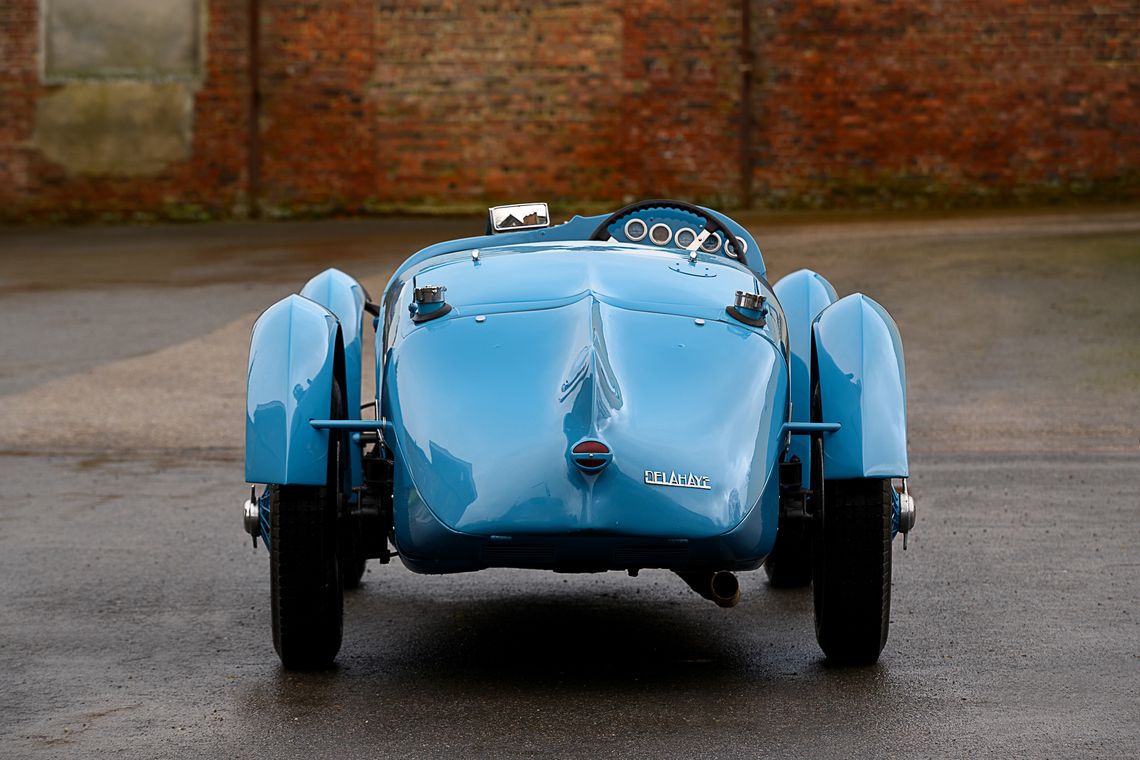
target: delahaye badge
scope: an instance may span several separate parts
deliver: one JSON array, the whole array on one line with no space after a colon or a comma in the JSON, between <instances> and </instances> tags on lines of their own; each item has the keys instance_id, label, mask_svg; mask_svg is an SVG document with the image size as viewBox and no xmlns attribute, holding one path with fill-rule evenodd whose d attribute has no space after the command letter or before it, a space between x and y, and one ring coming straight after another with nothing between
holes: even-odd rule
<instances>
[{"instance_id":1,"label":"delahaye badge","mask_svg":"<svg viewBox=\"0 0 1140 760\"><path fill-rule=\"evenodd\" d=\"M668 476L662 471L655 471L645 470L644 475L644 482L649 485L668 486L706 490L711 490L710 480L709 476L698 476L691 473L679 473L671 470Z\"/></svg>"}]
</instances>

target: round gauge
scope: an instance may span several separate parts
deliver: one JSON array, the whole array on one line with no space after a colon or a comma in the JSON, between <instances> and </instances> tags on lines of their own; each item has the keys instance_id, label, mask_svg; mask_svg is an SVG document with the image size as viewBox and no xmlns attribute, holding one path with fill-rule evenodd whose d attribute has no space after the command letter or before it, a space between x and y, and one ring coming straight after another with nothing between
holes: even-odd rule
<instances>
[{"instance_id":1,"label":"round gauge","mask_svg":"<svg viewBox=\"0 0 1140 760\"><path fill-rule=\"evenodd\" d=\"M704 241L701 246L701 250L707 253L715 253L720 247L722 243L722 239L719 233L713 232Z\"/></svg>"},{"instance_id":2,"label":"round gauge","mask_svg":"<svg viewBox=\"0 0 1140 760\"><path fill-rule=\"evenodd\" d=\"M656 223L649 229L649 239L655 244L661 246L667 245L671 241L673 236L671 228L667 224L661 223Z\"/></svg>"},{"instance_id":3,"label":"round gauge","mask_svg":"<svg viewBox=\"0 0 1140 760\"><path fill-rule=\"evenodd\" d=\"M688 227L684 227L676 231L674 239L677 246L683 249L688 249L696 239L696 235L695 231Z\"/></svg>"},{"instance_id":4,"label":"round gauge","mask_svg":"<svg viewBox=\"0 0 1140 760\"><path fill-rule=\"evenodd\" d=\"M625 223L624 228L624 233L627 239L633 242L638 242L644 239L648 232L647 226L643 220L636 218L632 218Z\"/></svg>"},{"instance_id":5,"label":"round gauge","mask_svg":"<svg viewBox=\"0 0 1140 760\"><path fill-rule=\"evenodd\" d=\"M725 243L725 253L731 257L738 258L738 254L733 241L731 239ZM741 238L737 237L734 239L739 242L741 255L747 253L747 242Z\"/></svg>"}]
</instances>

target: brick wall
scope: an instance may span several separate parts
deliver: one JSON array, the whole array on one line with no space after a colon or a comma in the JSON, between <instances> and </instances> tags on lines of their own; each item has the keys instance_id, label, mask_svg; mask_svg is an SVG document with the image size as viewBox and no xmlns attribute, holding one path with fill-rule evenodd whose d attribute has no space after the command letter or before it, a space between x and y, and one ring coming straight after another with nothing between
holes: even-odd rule
<instances>
[{"instance_id":1,"label":"brick wall","mask_svg":"<svg viewBox=\"0 0 1140 760\"><path fill-rule=\"evenodd\" d=\"M366 0L261 0L261 151L261 197L265 205L286 214L294 209L317 210L355 208L375 195L378 139L371 85L375 63L373 2Z\"/></svg>"},{"instance_id":2,"label":"brick wall","mask_svg":"<svg viewBox=\"0 0 1140 760\"><path fill-rule=\"evenodd\" d=\"M376 67L373 94L377 116L375 127L379 165L375 194L383 202L472 202L539 195L554 198L614 197L622 177L614 159L622 149L622 13L620 0L541 2L509 0L502 2L386 2L379 5L375 21Z\"/></svg>"},{"instance_id":3,"label":"brick wall","mask_svg":"<svg viewBox=\"0 0 1140 760\"><path fill-rule=\"evenodd\" d=\"M155 177L95 176L73 173L47 159L34 145L37 102L69 85L59 84L43 85L39 69L39 12L42 0L1 0L0 5L0 218L91 218L128 219L140 216L187 217L240 214L244 212L247 153L244 137L247 90L246 76L246 0L207 0L209 24L205 45L207 51L200 85L194 88L191 158L169 166Z\"/></svg>"},{"instance_id":4,"label":"brick wall","mask_svg":"<svg viewBox=\"0 0 1140 760\"><path fill-rule=\"evenodd\" d=\"M260 199L267 213L359 211L420 204L470 205L515 199L616 202L645 196L672 196L732 205L740 188L740 3L709 0L261 0ZM753 103L753 184L759 205L941 205L1095 196L1140 199L1140 10L1133 0L846 0L751 0L756 67ZM38 67L41 0L3 0L0 14L0 217L14 218L242 215L247 207L248 0L205 0L204 68L194 90L190 156L144 175L108 176L74 171L47 158L37 143L37 105L68 84L44 84Z\"/></svg>"},{"instance_id":5,"label":"brick wall","mask_svg":"<svg viewBox=\"0 0 1140 760\"><path fill-rule=\"evenodd\" d=\"M1082 2L1074 0L896 0L892 2L830 2L807 0L786 3L765 1L756 27L763 84L756 104L761 126L754 178L771 202L788 198L820 204L873 201L877 195L897 198L1036 198L1087 192L1138 194L1140 167L1140 6L1133 0Z\"/></svg>"},{"instance_id":6,"label":"brick wall","mask_svg":"<svg viewBox=\"0 0 1140 760\"><path fill-rule=\"evenodd\" d=\"M738 2L672 2L666 0L631 3L624 17L623 91L625 191L630 197L694 197L716 203L731 203L738 191L740 166L738 138L739 114L740 15Z\"/></svg>"}]
</instances>

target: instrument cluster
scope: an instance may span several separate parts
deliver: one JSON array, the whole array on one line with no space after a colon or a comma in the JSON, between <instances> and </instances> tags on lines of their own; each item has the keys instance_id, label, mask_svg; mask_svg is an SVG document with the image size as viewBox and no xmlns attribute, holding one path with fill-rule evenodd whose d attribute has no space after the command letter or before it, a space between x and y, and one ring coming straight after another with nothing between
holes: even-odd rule
<instances>
[{"instance_id":1,"label":"instrument cluster","mask_svg":"<svg viewBox=\"0 0 1140 760\"><path fill-rule=\"evenodd\" d=\"M694 215L683 214L691 219L681 218L679 213L658 216L638 213L615 225L611 229L614 239L625 242L686 250L695 242L704 226L704 221ZM713 232L706 237L699 247L700 251L709 254L721 252L733 258L738 258L738 254L732 241L726 241L721 233ZM747 252L747 242L741 239L740 243Z\"/></svg>"}]
</instances>

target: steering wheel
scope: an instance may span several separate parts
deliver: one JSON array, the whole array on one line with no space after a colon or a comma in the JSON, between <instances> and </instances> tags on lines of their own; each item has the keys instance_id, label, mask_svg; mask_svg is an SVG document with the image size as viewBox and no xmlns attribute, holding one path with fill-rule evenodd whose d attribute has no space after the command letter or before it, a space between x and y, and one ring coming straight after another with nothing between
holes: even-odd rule
<instances>
[{"instance_id":1,"label":"steering wheel","mask_svg":"<svg viewBox=\"0 0 1140 760\"><path fill-rule=\"evenodd\" d=\"M591 235L589 239L600 241L610 239L609 227L621 218L642 210L654 208L666 208L679 210L693 214L704 220L705 226L696 236L695 240L684 249L691 253L698 250L708 237L715 233L720 233L726 242L726 249L730 242L736 254L735 258L748 267L746 247L738 236L730 232L727 228L715 215L700 207L686 202L666 199L643 200L629 205L615 212L602 222Z\"/></svg>"}]
</instances>

